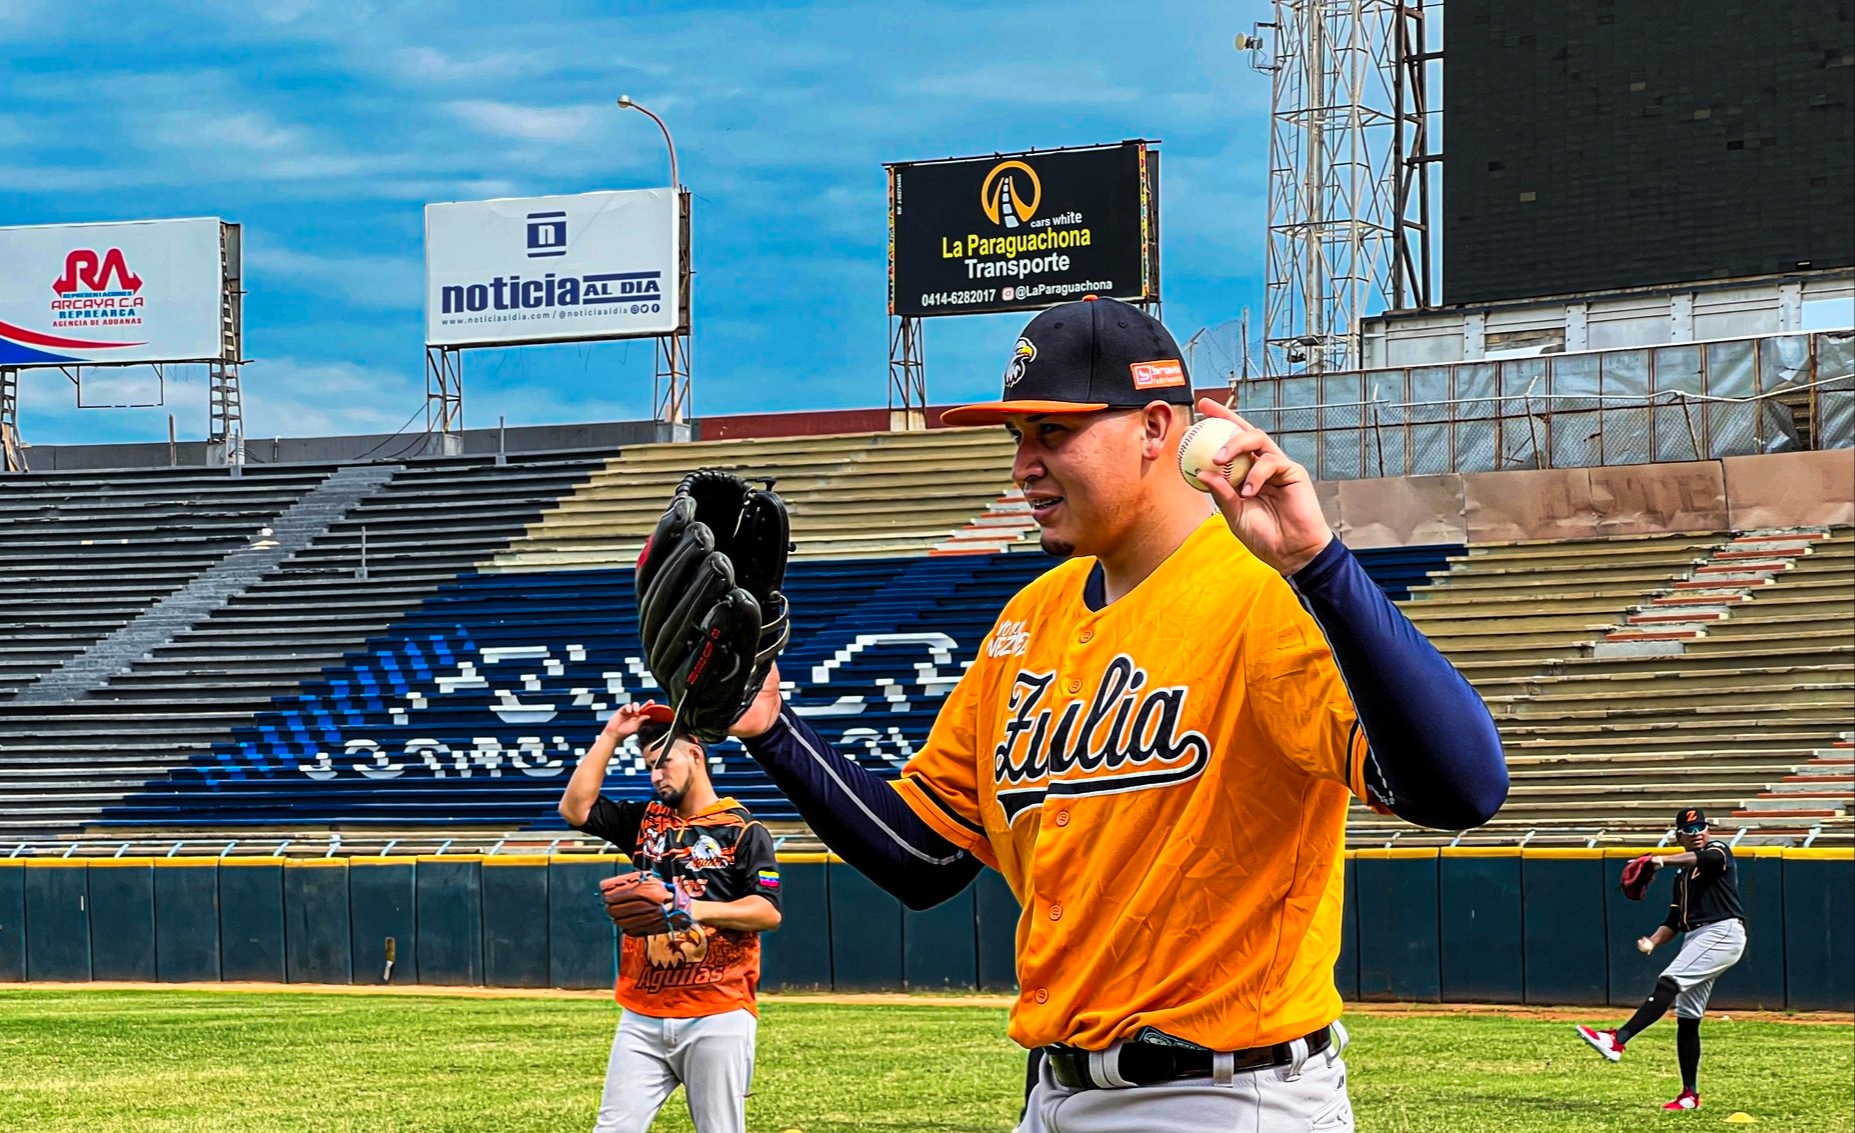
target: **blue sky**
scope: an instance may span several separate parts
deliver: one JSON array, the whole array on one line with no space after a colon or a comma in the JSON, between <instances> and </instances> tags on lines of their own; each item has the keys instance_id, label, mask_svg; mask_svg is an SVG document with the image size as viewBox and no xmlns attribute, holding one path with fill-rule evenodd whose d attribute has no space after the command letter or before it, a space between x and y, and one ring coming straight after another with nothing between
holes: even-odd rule
<instances>
[{"instance_id":1,"label":"blue sky","mask_svg":"<svg viewBox=\"0 0 1855 1133\"><path fill-rule=\"evenodd\" d=\"M1230 45L1268 5L1155 2L554 5L278 2L75 5L48 0L0 0L0 225L218 214L245 225L247 275L245 409L249 437L394 430L423 406L422 207L425 202L656 186L669 180L661 137L647 118L612 105L625 92L664 116L676 137L683 181L695 192L695 399L698 414L877 405L886 400L885 162L1146 137L1163 140L1162 243L1166 320L1180 339L1250 308L1261 322L1269 86ZM470 352L465 373L468 426L641 418L650 415L651 346L640 342ZM171 412L184 439L205 433L204 372L174 367L162 409L77 410L71 386L53 371L22 378L22 433L34 444L164 438ZM935 403L992 394L1021 316L989 316L927 323L928 394ZM145 368L85 388L88 400L149 400L153 383Z\"/></svg>"}]
</instances>

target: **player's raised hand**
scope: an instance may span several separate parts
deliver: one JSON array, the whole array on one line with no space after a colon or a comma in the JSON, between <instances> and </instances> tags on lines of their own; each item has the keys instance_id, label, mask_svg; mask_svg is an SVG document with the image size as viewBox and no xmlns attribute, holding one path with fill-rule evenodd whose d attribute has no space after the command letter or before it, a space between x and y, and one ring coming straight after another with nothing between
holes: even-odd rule
<instances>
[{"instance_id":1,"label":"player's raised hand","mask_svg":"<svg viewBox=\"0 0 1855 1133\"><path fill-rule=\"evenodd\" d=\"M646 710L656 706L656 701L632 702L619 707L608 719L601 732L620 743L638 732L642 726Z\"/></svg>"},{"instance_id":2,"label":"player's raised hand","mask_svg":"<svg viewBox=\"0 0 1855 1133\"><path fill-rule=\"evenodd\" d=\"M779 716L783 701L780 691L780 673L776 663L772 666L765 682L746 712L728 728L729 735L749 740L763 734L770 729Z\"/></svg>"},{"instance_id":3,"label":"player's raised hand","mask_svg":"<svg viewBox=\"0 0 1855 1133\"><path fill-rule=\"evenodd\" d=\"M1219 464L1242 452L1251 455L1254 462L1247 476L1236 486L1226 481L1212 469L1209 475L1201 471L1198 477L1208 488L1228 525L1251 553L1287 578L1312 561L1334 537L1323 513L1307 469L1288 458L1274 440L1227 407L1210 399L1200 399L1196 405L1202 414L1232 421L1241 430L1213 458Z\"/></svg>"}]
</instances>

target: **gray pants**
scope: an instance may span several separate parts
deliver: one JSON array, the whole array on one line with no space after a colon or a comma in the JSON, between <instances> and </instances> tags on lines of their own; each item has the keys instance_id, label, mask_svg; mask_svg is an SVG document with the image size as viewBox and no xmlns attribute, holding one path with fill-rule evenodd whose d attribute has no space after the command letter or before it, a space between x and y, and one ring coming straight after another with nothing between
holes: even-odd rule
<instances>
[{"instance_id":1,"label":"gray pants","mask_svg":"<svg viewBox=\"0 0 1855 1133\"><path fill-rule=\"evenodd\" d=\"M1661 975L1676 982L1679 990L1675 1003L1677 1018L1702 1019L1718 977L1737 963L1742 958L1746 945L1746 934L1743 920L1732 919L1703 926L1687 934L1678 954Z\"/></svg>"},{"instance_id":2,"label":"gray pants","mask_svg":"<svg viewBox=\"0 0 1855 1133\"><path fill-rule=\"evenodd\" d=\"M1057 1084L1045 1062L1017 1133L1253 1133L1353 1133L1354 1124L1346 1089L1345 1065L1341 1055L1346 1043L1345 1030L1335 1023L1335 1041L1327 1049L1288 1066L1157 1085L1114 1089L1073 1090Z\"/></svg>"},{"instance_id":3,"label":"gray pants","mask_svg":"<svg viewBox=\"0 0 1855 1133\"><path fill-rule=\"evenodd\" d=\"M745 1009L693 1019L659 1019L626 1010L618 1026L610 1056L606 1081L594 1133L644 1133L678 1083L684 1085L689 1111L697 1133L745 1133L744 1100L751 1083L757 1025L756 1017Z\"/></svg>"}]
</instances>

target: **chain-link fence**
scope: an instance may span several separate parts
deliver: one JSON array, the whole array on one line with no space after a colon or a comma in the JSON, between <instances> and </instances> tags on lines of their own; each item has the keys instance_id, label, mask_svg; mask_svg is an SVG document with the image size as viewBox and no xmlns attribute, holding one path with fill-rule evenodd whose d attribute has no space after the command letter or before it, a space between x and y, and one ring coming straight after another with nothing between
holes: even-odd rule
<instances>
[{"instance_id":1,"label":"chain-link fence","mask_svg":"<svg viewBox=\"0 0 1855 1133\"><path fill-rule=\"evenodd\" d=\"M1288 454L1326 480L1681 461L1768 452L1855 447L1855 333L1838 331L1443 365L1254 379L1236 384L1238 412L1276 438Z\"/></svg>"}]
</instances>

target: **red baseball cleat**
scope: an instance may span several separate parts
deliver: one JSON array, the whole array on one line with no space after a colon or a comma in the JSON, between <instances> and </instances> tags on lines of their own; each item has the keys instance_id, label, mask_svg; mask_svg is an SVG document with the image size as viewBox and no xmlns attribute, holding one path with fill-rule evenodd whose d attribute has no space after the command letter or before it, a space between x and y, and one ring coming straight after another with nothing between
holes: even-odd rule
<instances>
[{"instance_id":1,"label":"red baseball cleat","mask_svg":"<svg viewBox=\"0 0 1855 1133\"><path fill-rule=\"evenodd\" d=\"M1700 1108L1700 1097L1696 1092L1684 1090L1677 1098L1665 1104L1661 1107L1666 1111L1696 1110Z\"/></svg>"},{"instance_id":2,"label":"red baseball cleat","mask_svg":"<svg viewBox=\"0 0 1855 1133\"><path fill-rule=\"evenodd\" d=\"M1619 1061L1625 1045L1618 1041L1614 1030L1596 1030L1588 1026L1580 1025L1575 1028L1580 1038L1597 1050L1606 1059L1613 1062Z\"/></svg>"}]
</instances>

